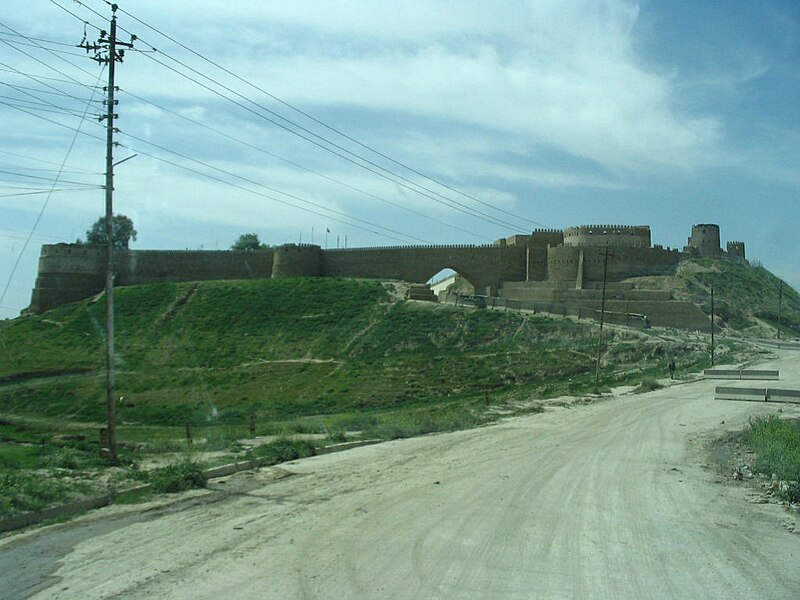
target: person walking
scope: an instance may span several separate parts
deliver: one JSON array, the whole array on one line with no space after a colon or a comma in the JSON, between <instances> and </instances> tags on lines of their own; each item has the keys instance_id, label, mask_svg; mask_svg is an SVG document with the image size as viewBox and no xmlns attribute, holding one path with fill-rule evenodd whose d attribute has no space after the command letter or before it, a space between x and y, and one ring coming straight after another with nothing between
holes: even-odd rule
<instances>
[{"instance_id":1,"label":"person walking","mask_svg":"<svg viewBox=\"0 0 800 600\"><path fill-rule=\"evenodd\" d=\"M668 364L668 368L671 380L674 379L674 375L676 367L676 365L674 359L671 359L669 363Z\"/></svg>"}]
</instances>

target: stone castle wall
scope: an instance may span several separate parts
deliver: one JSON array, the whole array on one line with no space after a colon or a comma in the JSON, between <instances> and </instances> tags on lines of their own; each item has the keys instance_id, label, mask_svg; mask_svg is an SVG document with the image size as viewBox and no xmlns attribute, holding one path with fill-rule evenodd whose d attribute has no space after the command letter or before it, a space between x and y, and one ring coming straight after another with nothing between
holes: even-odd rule
<instances>
[{"instance_id":1,"label":"stone castle wall","mask_svg":"<svg viewBox=\"0 0 800 600\"><path fill-rule=\"evenodd\" d=\"M482 246L460 245L446 246L414 246L329 250L324 252L323 265L323 275L330 276L380 278L398 279L416 283L424 283L441 270L447 268L457 271L475 287L477 293L486 293L487 288L496 290L504 280L524 280L526 276L526 246L490 245Z\"/></svg>"},{"instance_id":2,"label":"stone castle wall","mask_svg":"<svg viewBox=\"0 0 800 600\"><path fill-rule=\"evenodd\" d=\"M614 281L644 275L657 275L669 273L683 258L682 254L676 250L657 248L631 247L609 247L609 255L607 267L607 280ZM591 247L569 246L565 245L548 249L546 266L546 279L558 281L602 281L605 261L604 252L606 248L597 246Z\"/></svg>"},{"instance_id":3,"label":"stone castle wall","mask_svg":"<svg viewBox=\"0 0 800 600\"><path fill-rule=\"evenodd\" d=\"M224 251L161 251L134 250L115 253L115 285L135 285L148 283L271 277L274 256L271 250L248 252ZM66 303L83 299L98 293L105 288L105 248L98 246L66 244L43 245L40 257L38 273L29 311L38 313Z\"/></svg>"},{"instance_id":4,"label":"stone castle wall","mask_svg":"<svg viewBox=\"0 0 800 600\"><path fill-rule=\"evenodd\" d=\"M453 269L474 286L476 294L504 296L504 285L547 283L563 288L586 289L603 280L605 252L609 251L607 281L613 282L635 276L669 274L680 261L693 256L727 256L744 260L745 248L743 242L729 242L725 253L719 246L719 227L711 224L694 225L685 252L650 245L650 228L646 226L592 225L558 230L535 230L529 235L516 235L489 245L403 246L323 250L319 246L290 244L267 250L246 252L228 251L124 251L116 256L116 285L128 285L161 282L278 277L329 276L393 279L423 284L444 268ZM35 313L96 294L104 289L105 253L102 246L55 244L42 246L38 275L29 310Z\"/></svg>"}]
</instances>

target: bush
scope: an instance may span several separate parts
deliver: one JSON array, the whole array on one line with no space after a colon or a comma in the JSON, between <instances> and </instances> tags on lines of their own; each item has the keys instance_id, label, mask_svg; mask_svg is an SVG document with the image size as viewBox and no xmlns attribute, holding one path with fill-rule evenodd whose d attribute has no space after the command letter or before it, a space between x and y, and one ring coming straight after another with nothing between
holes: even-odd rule
<instances>
[{"instance_id":1,"label":"bush","mask_svg":"<svg viewBox=\"0 0 800 600\"><path fill-rule=\"evenodd\" d=\"M656 379L652 378L647 378L642 380L637 388L635 388L634 393L645 393L649 392L654 391L663 387Z\"/></svg>"},{"instance_id":2,"label":"bush","mask_svg":"<svg viewBox=\"0 0 800 600\"><path fill-rule=\"evenodd\" d=\"M195 488L205 488L207 479L200 465L196 462L190 459L184 459L184 460L167 466L155 469L150 474L150 481L155 491L165 493L175 493Z\"/></svg>"},{"instance_id":3,"label":"bush","mask_svg":"<svg viewBox=\"0 0 800 600\"><path fill-rule=\"evenodd\" d=\"M253 452L253 456L266 459L269 464L276 464L315 455L316 453L316 448L314 444L307 440L293 440L284 438L256 447Z\"/></svg>"},{"instance_id":4,"label":"bush","mask_svg":"<svg viewBox=\"0 0 800 600\"><path fill-rule=\"evenodd\" d=\"M789 482L788 488L786 491L786 498L789 502L794 503L800 503L800 481Z\"/></svg>"}]
</instances>

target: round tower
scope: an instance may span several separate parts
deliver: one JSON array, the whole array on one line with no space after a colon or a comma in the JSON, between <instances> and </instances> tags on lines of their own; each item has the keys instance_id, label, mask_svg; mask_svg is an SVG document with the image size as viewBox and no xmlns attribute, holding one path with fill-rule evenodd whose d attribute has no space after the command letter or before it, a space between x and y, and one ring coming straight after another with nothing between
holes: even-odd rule
<instances>
[{"instance_id":1,"label":"round tower","mask_svg":"<svg viewBox=\"0 0 800 600\"><path fill-rule=\"evenodd\" d=\"M285 244L275 248L274 252L272 274L272 278L289 277L306 277L322 275L322 251L320 246L314 245Z\"/></svg>"},{"instance_id":2,"label":"round tower","mask_svg":"<svg viewBox=\"0 0 800 600\"><path fill-rule=\"evenodd\" d=\"M718 225L714 224L698 224L692 226L691 236L688 241L688 245L696 250L700 257L719 257L722 253L720 239L720 230Z\"/></svg>"}]
</instances>

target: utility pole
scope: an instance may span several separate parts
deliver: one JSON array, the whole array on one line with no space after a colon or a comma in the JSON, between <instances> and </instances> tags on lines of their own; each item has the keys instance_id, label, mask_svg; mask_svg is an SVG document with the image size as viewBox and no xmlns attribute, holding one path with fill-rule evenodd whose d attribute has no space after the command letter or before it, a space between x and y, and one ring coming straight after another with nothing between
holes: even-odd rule
<instances>
[{"instance_id":1,"label":"utility pole","mask_svg":"<svg viewBox=\"0 0 800 600\"><path fill-rule=\"evenodd\" d=\"M598 341L595 382L595 389L597 389L599 384L600 365L603 329L604 322L605 302L606 294L607 274L608 258L613 254L607 244L601 255L604 256L603 283L601 299L600 326Z\"/></svg>"},{"instance_id":2,"label":"utility pole","mask_svg":"<svg viewBox=\"0 0 800 600\"><path fill-rule=\"evenodd\" d=\"M780 281L779 292L778 316L777 321L777 339L780 340L781 338L781 329L780 331L781 323L781 317L782 297L783 281Z\"/></svg>"},{"instance_id":3,"label":"utility pole","mask_svg":"<svg viewBox=\"0 0 800 600\"><path fill-rule=\"evenodd\" d=\"M714 367L715 336L715 320L714 297L714 289L712 285L710 291L711 297L711 366Z\"/></svg>"},{"instance_id":4,"label":"utility pole","mask_svg":"<svg viewBox=\"0 0 800 600\"><path fill-rule=\"evenodd\" d=\"M113 197L113 164L114 133L118 131L114 126L114 120L119 116L113 111L118 101L114 99L115 88L115 66L117 62L123 62L125 49L117 50L117 47L132 48L136 37L131 35L131 42L122 42L116 39L116 18L117 4L111 4L112 14L109 33L102 31L97 42L90 44L84 39L79 46L95 54L91 58L102 65L108 65L108 84L106 88L107 98L104 102L106 106L106 114L99 116L99 121L106 120L105 212L106 256L105 295L106 323L106 363L107 447L111 462L117 462L115 402L114 311L113 285L114 281Z\"/></svg>"}]
</instances>

